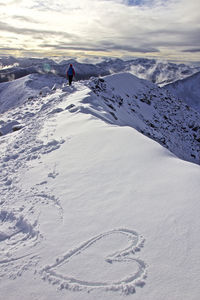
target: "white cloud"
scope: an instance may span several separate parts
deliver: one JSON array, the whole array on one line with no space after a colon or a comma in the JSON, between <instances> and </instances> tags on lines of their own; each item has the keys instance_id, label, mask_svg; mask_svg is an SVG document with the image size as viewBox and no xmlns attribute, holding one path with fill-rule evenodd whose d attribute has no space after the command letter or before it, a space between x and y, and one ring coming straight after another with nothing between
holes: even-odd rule
<instances>
[{"instance_id":1,"label":"white cloud","mask_svg":"<svg viewBox=\"0 0 200 300\"><path fill-rule=\"evenodd\" d=\"M44 52L66 53L68 48L70 51L79 49L88 52L111 52L111 54L122 54L129 53L137 54L146 52L155 56L156 51L160 51L160 55L166 55L169 53L179 56L182 50L187 55L189 49L200 49L199 29L200 31L199 18L200 4L199 0L140 0L75 0L71 1L67 0L46 0L45 2L40 0L11 0L4 1L0 0L1 9L0 16L3 21L0 25L0 30L3 35L2 42L2 48L8 46L6 43L11 36L16 37L26 49ZM198 55L198 51L192 51L193 55ZM20 42L17 47L20 48Z\"/></svg>"}]
</instances>

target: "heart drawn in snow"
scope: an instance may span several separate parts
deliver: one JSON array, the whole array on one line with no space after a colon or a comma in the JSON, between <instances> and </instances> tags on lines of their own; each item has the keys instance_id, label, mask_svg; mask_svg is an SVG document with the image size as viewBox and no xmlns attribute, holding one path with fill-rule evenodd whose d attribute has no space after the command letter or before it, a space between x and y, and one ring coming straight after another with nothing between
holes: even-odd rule
<instances>
[{"instance_id":1,"label":"heart drawn in snow","mask_svg":"<svg viewBox=\"0 0 200 300\"><path fill-rule=\"evenodd\" d=\"M54 284L59 284L60 288L64 288L72 290L80 290L85 289L90 290L96 288L104 288L105 290L122 291L127 294L135 292L135 287L138 286L142 287L145 283L144 280L146 277L146 264L140 259L134 256L135 252L138 252L143 247L144 241L143 237L134 231L126 229L115 229L96 236L85 242L78 247L70 251L60 258L57 258L54 264L46 267L42 270L43 278Z\"/></svg>"}]
</instances>

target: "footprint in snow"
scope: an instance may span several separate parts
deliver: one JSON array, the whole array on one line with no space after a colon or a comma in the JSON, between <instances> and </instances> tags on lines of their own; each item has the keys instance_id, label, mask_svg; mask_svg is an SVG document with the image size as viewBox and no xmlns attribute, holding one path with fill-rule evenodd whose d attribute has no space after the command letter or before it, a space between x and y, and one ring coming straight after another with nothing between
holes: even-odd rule
<instances>
[{"instance_id":1,"label":"footprint in snow","mask_svg":"<svg viewBox=\"0 0 200 300\"><path fill-rule=\"evenodd\" d=\"M52 152L60 148L63 143L64 145L65 140L63 139L59 140L61 141L53 140L52 140L47 143L46 144L41 141L36 143L36 145L30 149L28 155L27 160L32 160L40 157L41 154L47 154Z\"/></svg>"},{"instance_id":2,"label":"footprint in snow","mask_svg":"<svg viewBox=\"0 0 200 300\"><path fill-rule=\"evenodd\" d=\"M19 248L20 247L24 247L26 243L31 241L32 242L37 240L38 238L38 232L34 230L35 225L37 224L32 225L26 221L22 215L18 216L12 212L7 211L5 210L1 210L0 213L0 247L2 247L2 244L7 245L9 249L15 250ZM1 261L0 261L1 264L3 262Z\"/></svg>"},{"instance_id":3,"label":"footprint in snow","mask_svg":"<svg viewBox=\"0 0 200 300\"><path fill-rule=\"evenodd\" d=\"M50 115L59 114L57 113L63 112L63 109L58 107L58 108L53 109L49 114Z\"/></svg>"},{"instance_id":4,"label":"footprint in snow","mask_svg":"<svg viewBox=\"0 0 200 300\"><path fill-rule=\"evenodd\" d=\"M13 279L22 274L26 270L30 267L31 264L36 263L37 258L30 255L30 249L38 243L40 235L38 231L35 228L37 224L31 224L21 215L5 210L1 210L0 213L0 269L0 278L5 276Z\"/></svg>"},{"instance_id":5,"label":"footprint in snow","mask_svg":"<svg viewBox=\"0 0 200 300\"><path fill-rule=\"evenodd\" d=\"M96 288L100 288L105 290L120 291L124 292L126 294L134 293L137 285L141 287L145 284L146 272L146 264L140 259L133 255L143 247L144 239L137 232L126 229L115 229L96 236L74 249L69 251L62 258L57 258L55 263L42 269L43 279L46 279L53 284L58 284L62 290L63 288L76 291L85 289L89 291Z\"/></svg>"},{"instance_id":6,"label":"footprint in snow","mask_svg":"<svg viewBox=\"0 0 200 300\"><path fill-rule=\"evenodd\" d=\"M80 107L81 106L76 106L73 104L68 105L65 109L66 111L67 109L70 113L74 113L78 111L79 111Z\"/></svg>"},{"instance_id":7,"label":"footprint in snow","mask_svg":"<svg viewBox=\"0 0 200 300\"><path fill-rule=\"evenodd\" d=\"M0 126L0 135L6 135L13 132L17 131L23 128L24 125L20 124L18 121L14 120L13 121L5 122Z\"/></svg>"},{"instance_id":8,"label":"footprint in snow","mask_svg":"<svg viewBox=\"0 0 200 300\"><path fill-rule=\"evenodd\" d=\"M71 104L69 105L65 108L65 110L69 110L74 107L76 106L73 104Z\"/></svg>"}]
</instances>

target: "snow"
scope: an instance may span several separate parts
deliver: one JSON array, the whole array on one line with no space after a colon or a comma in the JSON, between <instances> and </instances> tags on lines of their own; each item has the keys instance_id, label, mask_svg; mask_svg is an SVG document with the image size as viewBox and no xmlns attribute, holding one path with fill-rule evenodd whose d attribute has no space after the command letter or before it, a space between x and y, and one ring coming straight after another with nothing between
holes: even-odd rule
<instances>
[{"instance_id":1,"label":"snow","mask_svg":"<svg viewBox=\"0 0 200 300\"><path fill-rule=\"evenodd\" d=\"M12 82L2 92L8 94L7 98L1 98L1 103L8 102L8 109L1 116L3 126L14 120L23 125L16 131L9 130L0 137L1 192L0 209L0 282L1 290L0 299L19 300L32 299L55 300L74 299L78 300L95 299L115 299L154 300L184 299L197 300L199 296L200 256L199 251L200 242L199 231L199 180L200 172L197 159L195 164L180 159L172 153L176 151L174 140L182 141L182 157L189 150L190 141L186 131L169 131L165 127L165 138L169 137L168 144L171 152L155 141L149 124L144 122L148 118L153 122L152 116L157 113L160 124L164 119L161 109L165 92L152 84L128 74L121 74L75 83L71 88L57 81L56 89L51 90L52 82L48 76L42 79L44 86L31 85L33 97L19 103L9 91ZM172 114L175 105L179 105L181 113L188 113L191 122L197 122L198 113L192 110L188 112L183 102L177 103L175 99L168 99L163 109L169 111L166 117L170 118L171 130L178 126L177 115ZM16 95L20 90L23 99L27 98L27 84L22 90L21 81L14 81ZM142 129L152 133L151 139L141 133ZM152 88L156 96L153 101L148 93ZM139 100L141 93L148 94L144 102ZM128 110L128 100L135 111ZM39 92L41 88L45 88L45 95ZM156 132L163 134L160 126ZM184 126L190 121L185 119ZM170 145L170 134L173 138Z\"/></svg>"},{"instance_id":2,"label":"snow","mask_svg":"<svg viewBox=\"0 0 200 300\"><path fill-rule=\"evenodd\" d=\"M45 75L30 74L30 75L17 79L13 81L2 83L0 85L0 113L4 112L12 108L20 105L27 101L28 101L39 95L39 93L44 96L48 93L50 93L50 90L54 88L55 80L61 85L65 81L61 78L59 78L51 74Z\"/></svg>"},{"instance_id":3,"label":"snow","mask_svg":"<svg viewBox=\"0 0 200 300\"><path fill-rule=\"evenodd\" d=\"M179 99L171 95L165 90L148 81L140 79L128 73L123 73L107 77L105 79L94 79L90 84L90 86L96 96L92 95L88 102L93 104L89 112L109 121L109 122L123 126L130 126L136 129L155 140L171 151L179 157L186 160L195 162L199 164L200 158L200 134L199 113L192 109ZM101 104L103 115L98 109L96 103ZM106 111L107 113L106 118L104 112ZM82 111L86 111L85 107Z\"/></svg>"},{"instance_id":4,"label":"snow","mask_svg":"<svg viewBox=\"0 0 200 300\"><path fill-rule=\"evenodd\" d=\"M200 112L200 83L199 85L200 79L200 71L192 76L183 80L179 80L171 84L165 86L165 88L169 90L172 94L176 95L176 96L184 101L191 107L192 107L199 112Z\"/></svg>"}]
</instances>

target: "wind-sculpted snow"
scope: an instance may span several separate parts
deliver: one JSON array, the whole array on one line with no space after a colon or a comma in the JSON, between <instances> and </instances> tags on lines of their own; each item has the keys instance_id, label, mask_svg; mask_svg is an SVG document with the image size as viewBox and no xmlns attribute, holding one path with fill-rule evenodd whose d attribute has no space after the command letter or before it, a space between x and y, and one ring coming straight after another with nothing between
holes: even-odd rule
<instances>
[{"instance_id":1,"label":"wind-sculpted snow","mask_svg":"<svg viewBox=\"0 0 200 300\"><path fill-rule=\"evenodd\" d=\"M126 294L135 293L135 288L138 286L143 287L145 283L146 273L146 269L147 267L143 260L134 255L143 248L144 238L134 231L126 229L115 229L96 236L85 242L76 248L68 251L64 256L57 258L55 263L49 266L46 266L42 271L43 279L49 281L50 283L59 285L60 289L67 289L75 291L79 291L85 289L89 291L96 288L103 289L107 291L121 291Z\"/></svg>"},{"instance_id":2,"label":"wind-sculpted snow","mask_svg":"<svg viewBox=\"0 0 200 300\"><path fill-rule=\"evenodd\" d=\"M90 113L103 119L108 122L122 126L130 126L135 128L142 133L158 142L180 158L200 164L200 128L199 113L194 110L180 100L172 96L164 89L159 88L155 85L147 81L137 78L130 74L126 73L93 80L89 84L94 94L88 100L91 108ZM101 113L98 107L100 104L104 113ZM81 111L86 112L84 108Z\"/></svg>"}]
</instances>

